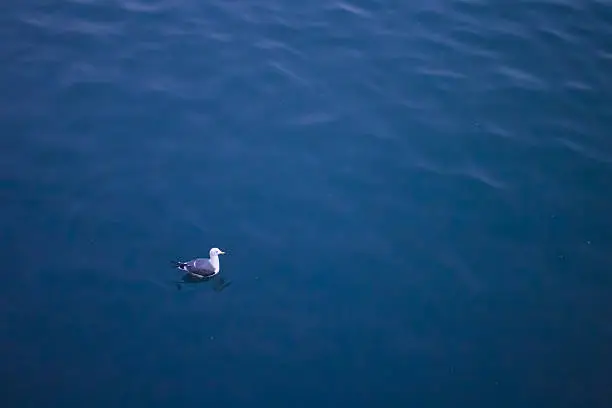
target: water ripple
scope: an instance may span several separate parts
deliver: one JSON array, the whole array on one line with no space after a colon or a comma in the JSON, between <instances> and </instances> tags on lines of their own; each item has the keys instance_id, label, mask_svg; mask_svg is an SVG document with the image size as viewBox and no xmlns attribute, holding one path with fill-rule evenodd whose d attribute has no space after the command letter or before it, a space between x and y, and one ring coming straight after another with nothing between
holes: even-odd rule
<instances>
[{"instance_id":1,"label":"water ripple","mask_svg":"<svg viewBox=\"0 0 612 408\"><path fill-rule=\"evenodd\" d=\"M270 1L121 0L117 2L13 2L0 17L3 102L0 106L2 131L0 169L7 187L1 191L9 216L1 221L12 252L32 261L42 249L53 266L71 259L75 265L48 272L67 281L79 273L100 279L99 297L107 296L109 280L124 288L168 278L159 260L199 251L211 241L223 241L236 252L228 262L238 282L228 296L169 297L161 309L177 316L186 308L221 334L216 348L232 358L217 363L231 371L251 353L264 359L281 357L295 365L328 355L359 359L359 368L378 363L382 352L393 372L391 355L430 359L437 352L475 370L483 327L496 328L498 317L484 307L508 295L508 314L530 327L540 327L526 298L541 298L577 314L588 311L584 298L605 304L610 243L607 186L612 173L611 119L612 17L608 1L532 0L498 5L484 1L384 2L380 0ZM125 293L130 302L156 303L138 293ZM159 329L157 311L150 313L151 339ZM237 379L246 395L261 383ZM44 294L49 289L29 277L23 279ZM93 284L73 296L82 305ZM520 374L498 370L498 378L520 378ZM604 332L594 318L588 322L594 333ZM44 272L29 260L32 277ZM321 265L303 254L315 254L325 260ZM549 380L554 374L543 369L535 373ZM31 307L34 296L22 299L21 306ZM559 362L572 353L559 352L554 361ZM189 329L201 337L202 324ZM254 337L245 347L244 330ZM252 265L252 256L259 257L262 267ZM487 356L506 355L490 348ZM463 362L460 351L473 352ZM521 344L521 335L506 336ZM296 341L307 345L296 352Z\"/></svg>"}]
</instances>

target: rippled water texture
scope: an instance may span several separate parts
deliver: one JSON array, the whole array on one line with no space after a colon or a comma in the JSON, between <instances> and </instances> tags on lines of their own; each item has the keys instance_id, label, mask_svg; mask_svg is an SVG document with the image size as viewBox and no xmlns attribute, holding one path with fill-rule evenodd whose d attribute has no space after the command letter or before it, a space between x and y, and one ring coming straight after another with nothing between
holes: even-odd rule
<instances>
[{"instance_id":1,"label":"rippled water texture","mask_svg":"<svg viewBox=\"0 0 612 408\"><path fill-rule=\"evenodd\" d=\"M611 266L612 226L610 187L612 178L612 4L607 1L274 1L44 1L10 2L0 7L0 137L1 256L5 281L0 287L0 371L4 406L253 406L365 406L610 407L612 344ZM221 271L233 284L218 294L203 285L177 292L170 260L206 255L213 245L226 250Z\"/></svg>"}]
</instances>

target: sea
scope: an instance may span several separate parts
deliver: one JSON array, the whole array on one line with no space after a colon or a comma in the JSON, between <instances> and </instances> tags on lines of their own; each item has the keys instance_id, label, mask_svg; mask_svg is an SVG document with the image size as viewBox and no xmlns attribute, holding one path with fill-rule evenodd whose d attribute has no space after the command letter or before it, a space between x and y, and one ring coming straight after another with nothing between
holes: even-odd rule
<instances>
[{"instance_id":1,"label":"sea","mask_svg":"<svg viewBox=\"0 0 612 408\"><path fill-rule=\"evenodd\" d=\"M3 408L194 407L381 407L610 408L612 399L612 2L608 0L308 0L9 0L0 7L0 403ZM212 247L222 248L220 279L227 281L222 291L211 282L176 285L183 275L171 263L207 256Z\"/></svg>"}]
</instances>

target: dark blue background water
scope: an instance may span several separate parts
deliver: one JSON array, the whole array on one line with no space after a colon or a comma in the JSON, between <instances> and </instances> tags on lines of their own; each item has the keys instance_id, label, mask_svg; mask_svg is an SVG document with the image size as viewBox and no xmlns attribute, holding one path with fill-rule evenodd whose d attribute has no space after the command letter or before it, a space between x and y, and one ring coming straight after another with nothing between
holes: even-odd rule
<instances>
[{"instance_id":1,"label":"dark blue background water","mask_svg":"<svg viewBox=\"0 0 612 408\"><path fill-rule=\"evenodd\" d=\"M2 407L331 406L398 407L610 407L612 383L612 257L612 138L612 5L604 1L386 1L190 0L44 1L11 1L0 6L0 163L1 203L0 368ZM218 294L205 285L178 292L171 282L179 276L168 261L206 255L212 245L226 250L221 272L234 284Z\"/></svg>"}]
</instances>

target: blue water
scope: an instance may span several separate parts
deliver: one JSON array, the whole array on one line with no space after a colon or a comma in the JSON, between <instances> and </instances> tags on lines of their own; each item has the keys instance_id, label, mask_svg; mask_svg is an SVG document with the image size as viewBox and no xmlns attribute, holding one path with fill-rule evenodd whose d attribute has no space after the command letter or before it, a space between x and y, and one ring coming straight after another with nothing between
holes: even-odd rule
<instances>
[{"instance_id":1,"label":"blue water","mask_svg":"<svg viewBox=\"0 0 612 408\"><path fill-rule=\"evenodd\" d=\"M54 1L31 0L0 5L0 233L3 282L0 286L0 388L3 407L315 407L612 407L612 212L612 5L605 1L394 1L180 0ZM172 282L180 277L169 261L206 255L213 245L229 252L221 260L222 274L233 283L221 293L199 284L178 291Z\"/></svg>"}]
</instances>

